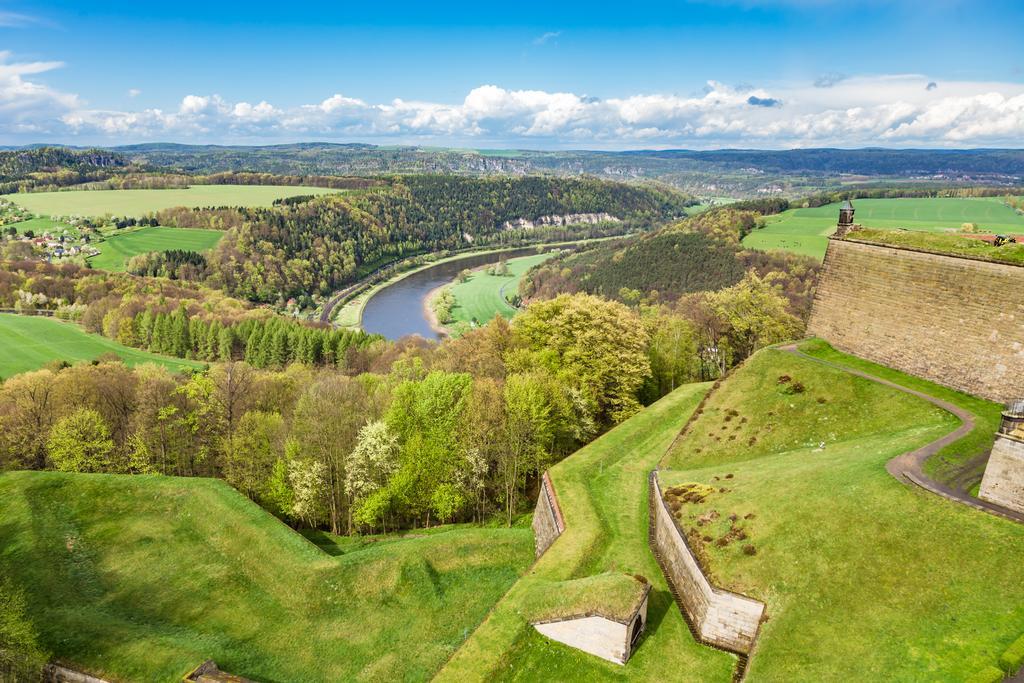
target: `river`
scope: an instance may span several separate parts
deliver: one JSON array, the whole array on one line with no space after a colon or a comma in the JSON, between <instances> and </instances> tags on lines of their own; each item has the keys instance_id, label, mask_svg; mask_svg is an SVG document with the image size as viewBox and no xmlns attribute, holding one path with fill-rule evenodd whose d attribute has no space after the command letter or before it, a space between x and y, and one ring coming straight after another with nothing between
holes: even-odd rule
<instances>
[{"instance_id":1,"label":"river","mask_svg":"<svg viewBox=\"0 0 1024 683\"><path fill-rule=\"evenodd\" d=\"M366 302L362 315L361 328L370 333L380 334L389 339L394 340L409 335L419 335L427 339L437 339L441 336L433 330L424 314L423 300L433 290L454 280L462 269L472 269L513 257L538 253L537 247L528 247L493 253L474 255L438 264L412 274L381 289ZM565 244L544 248L543 252L555 248L565 248Z\"/></svg>"}]
</instances>

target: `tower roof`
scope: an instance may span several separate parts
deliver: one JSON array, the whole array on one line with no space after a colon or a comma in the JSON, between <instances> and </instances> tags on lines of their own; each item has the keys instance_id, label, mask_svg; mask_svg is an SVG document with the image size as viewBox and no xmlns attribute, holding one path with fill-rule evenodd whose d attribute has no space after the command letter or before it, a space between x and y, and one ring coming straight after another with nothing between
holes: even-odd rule
<instances>
[{"instance_id":1,"label":"tower roof","mask_svg":"<svg viewBox=\"0 0 1024 683\"><path fill-rule=\"evenodd\" d=\"M841 206L841 209L846 210L852 210L853 208L852 202L849 200L845 200Z\"/></svg>"}]
</instances>

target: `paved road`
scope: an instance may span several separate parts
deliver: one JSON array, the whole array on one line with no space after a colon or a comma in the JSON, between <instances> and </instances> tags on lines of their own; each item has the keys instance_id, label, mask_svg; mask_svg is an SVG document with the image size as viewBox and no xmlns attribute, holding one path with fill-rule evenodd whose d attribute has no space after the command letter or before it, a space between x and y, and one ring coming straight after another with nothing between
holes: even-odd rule
<instances>
[{"instance_id":1,"label":"paved road","mask_svg":"<svg viewBox=\"0 0 1024 683\"><path fill-rule=\"evenodd\" d=\"M918 397L953 414L961 420L961 425L954 431L918 449L900 455L886 463L886 470L900 481L917 485L924 489L953 501L1020 523L1024 523L1024 514L974 497L963 491L949 487L930 478L923 472L923 465L926 460L950 444L970 433L975 427L974 415L960 407L927 394L843 365L816 358L800 351L796 344L782 346L782 350L821 364L834 368Z\"/></svg>"}]
</instances>

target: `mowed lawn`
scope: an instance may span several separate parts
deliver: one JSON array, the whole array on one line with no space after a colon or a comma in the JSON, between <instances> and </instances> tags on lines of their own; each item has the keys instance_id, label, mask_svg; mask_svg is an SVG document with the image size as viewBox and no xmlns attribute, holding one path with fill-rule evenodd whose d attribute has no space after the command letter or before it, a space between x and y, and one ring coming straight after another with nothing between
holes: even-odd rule
<instances>
[{"instance_id":1,"label":"mowed lawn","mask_svg":"<svg viewBox=\"0 0 1024 683\"><path fill-rule=\"evenodd\" d=\"M426 680L440 667L532 560L532 534L529 528L466 528L409 537L399 542L373 544L333 558L219 480L132 475L85 475L50 472L12 472L0 475L0 573L27 592L31 616L44 644L56 657L112 681L175 681L209 657L227 671L259 681Z\"/></svg>"},{"instance_id":2,"label":"mowed lawn","mask_svg":"<svg viewBox=\"0 0 1024 683\"><path fill-rule=\"evenodd\" d=\"M648 545L648 476L708 389L708 384L683 386L551 468L550 472L566 523L566 529L528 573L518 581L479 628L439 674L436 680L453 682L507 680L527 681L678 680L730 682L736 661L735 657L696 642L677 608ZM608 572L643 574L652 583L647 630L628 663L621 667L538 635L526 618L536 600L557 602L561 583Z\"/></svg>"},{"instance_id":3,"label":"mowed lawn","mask_svg":"<svg viewBox=\"0 0 1024 683\"><path fill-rule=\"evenodd\" d=\"M1024 233L1024 216L1019 215L999 198L902 198L898 199L868 199L854 200L855 222L873 228L943 231L960 228L963 223L976 223L983 232ZM819 207L792 209L776 216L769 216L767 226L748 235L743 242L745 247L763 250L780 249L823 259L828 237L836 228L840 203L834 203Z\"/></svg>"},{"instance_id":4,"label":"mowed lawn","mask_svg":"<svg viewBox=\"0 0 1024 683\"><path fill-rule=\"evenodd\" d=\"M1024 526L967 507L897 481L884 468L889 459L952 431L960 422L923 400L776 350L764 350L740 368L716 392L668 460L673 470L661 474L665 487L689 483L710 486L710 494L701 502L683 504L678 515L718 583L766 602L768 612L746 677L750 681L837 680L902 680L961 681L995 660L1024 630L1024 564L1020 563Z\"/></svg>"},{"instance_id":5,"label":"mowed lawn","mask_svg":"<svg viewBox=\"0 0 1024 683\"><path fill-rule=\"evenodd\" d=\"M537 254L509 259L506 263L508 270L508 275L489 275L486 268L472 272L466 282L457 282L450 287L456 302L452 309L452 315L455 322L485 324L497 314L510 319L518 310L507 302L506 297L517 293L520 282L529 269L553 257L555 252Z\"/></svg>"},{"instance_id":6,"label":"mowed lawn","mask_svg":"<svg viewBox=\"0 0 1024 683\"><path fill-rule=\"evenodd\" d=\"M0 314L0 379L24 372L38 369L53 361L67 361L71 363L95 360L103 354L114 353L130 365L154 363L176 370L202 367L201 363L163 356L125 346L99 335L88 333L76 324L51 318L10 314Z\"/></svg>"},{"instance_id":7,"label":"mowed lawn","mask_svg":"<svg viewBox=\"0 0 1024 683\"><path fill-rule=\"evenodd\" d=\"M224 231L199 229L166 227L142 227L115 232L104 240L93 244L101 253L87 260L92 267L112 271L122 271L131 257L143 253L157 251L180 250L200 252L212 249L224 235Z\"/></svg>"},{"instance_id":8,"label":"mowed lawn","mask_svg":"<svg viewBox=\"0 0 1024 683\"><path fill-rule=\"evenodd\" d=\"M77 215L82 216L137 216L173 207L217 207L221 206L248 207L270 206L277 199L301 195L317 195L342 191L325 188L297 186L214 185L195 185L182 189L138 190L78 190L32 193L17 193L3 197L24 207L38 215L57 216Z\"/></svg>"}]
</instances>

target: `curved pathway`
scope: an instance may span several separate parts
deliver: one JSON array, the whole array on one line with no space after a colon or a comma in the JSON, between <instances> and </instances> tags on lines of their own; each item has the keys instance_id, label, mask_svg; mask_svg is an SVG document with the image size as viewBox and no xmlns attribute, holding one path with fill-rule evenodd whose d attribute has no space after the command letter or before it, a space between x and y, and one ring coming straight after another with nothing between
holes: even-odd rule
<instances>
[{"instance_id":1,"label":"curved pathway","mask_svg":"<svg viewBox=\"0 0 1024 683\"><path fill-rule=\"evenodd\" d=\"M974 414L960 407L922 392L843 365L811 356L799 350L796 344L781 346L781 350L821 364L918 397L956 416L962 424L954 431L913 451L908 452L891 459L886 465L887 471L899 481L913 484L952 501L1024 524L1024 514L1009 509L974 497L964 491L955 489L935 481L924 473L923 466L926 460L947 446L964 437L975 428Z\"/></svg>"}]
</instances>

